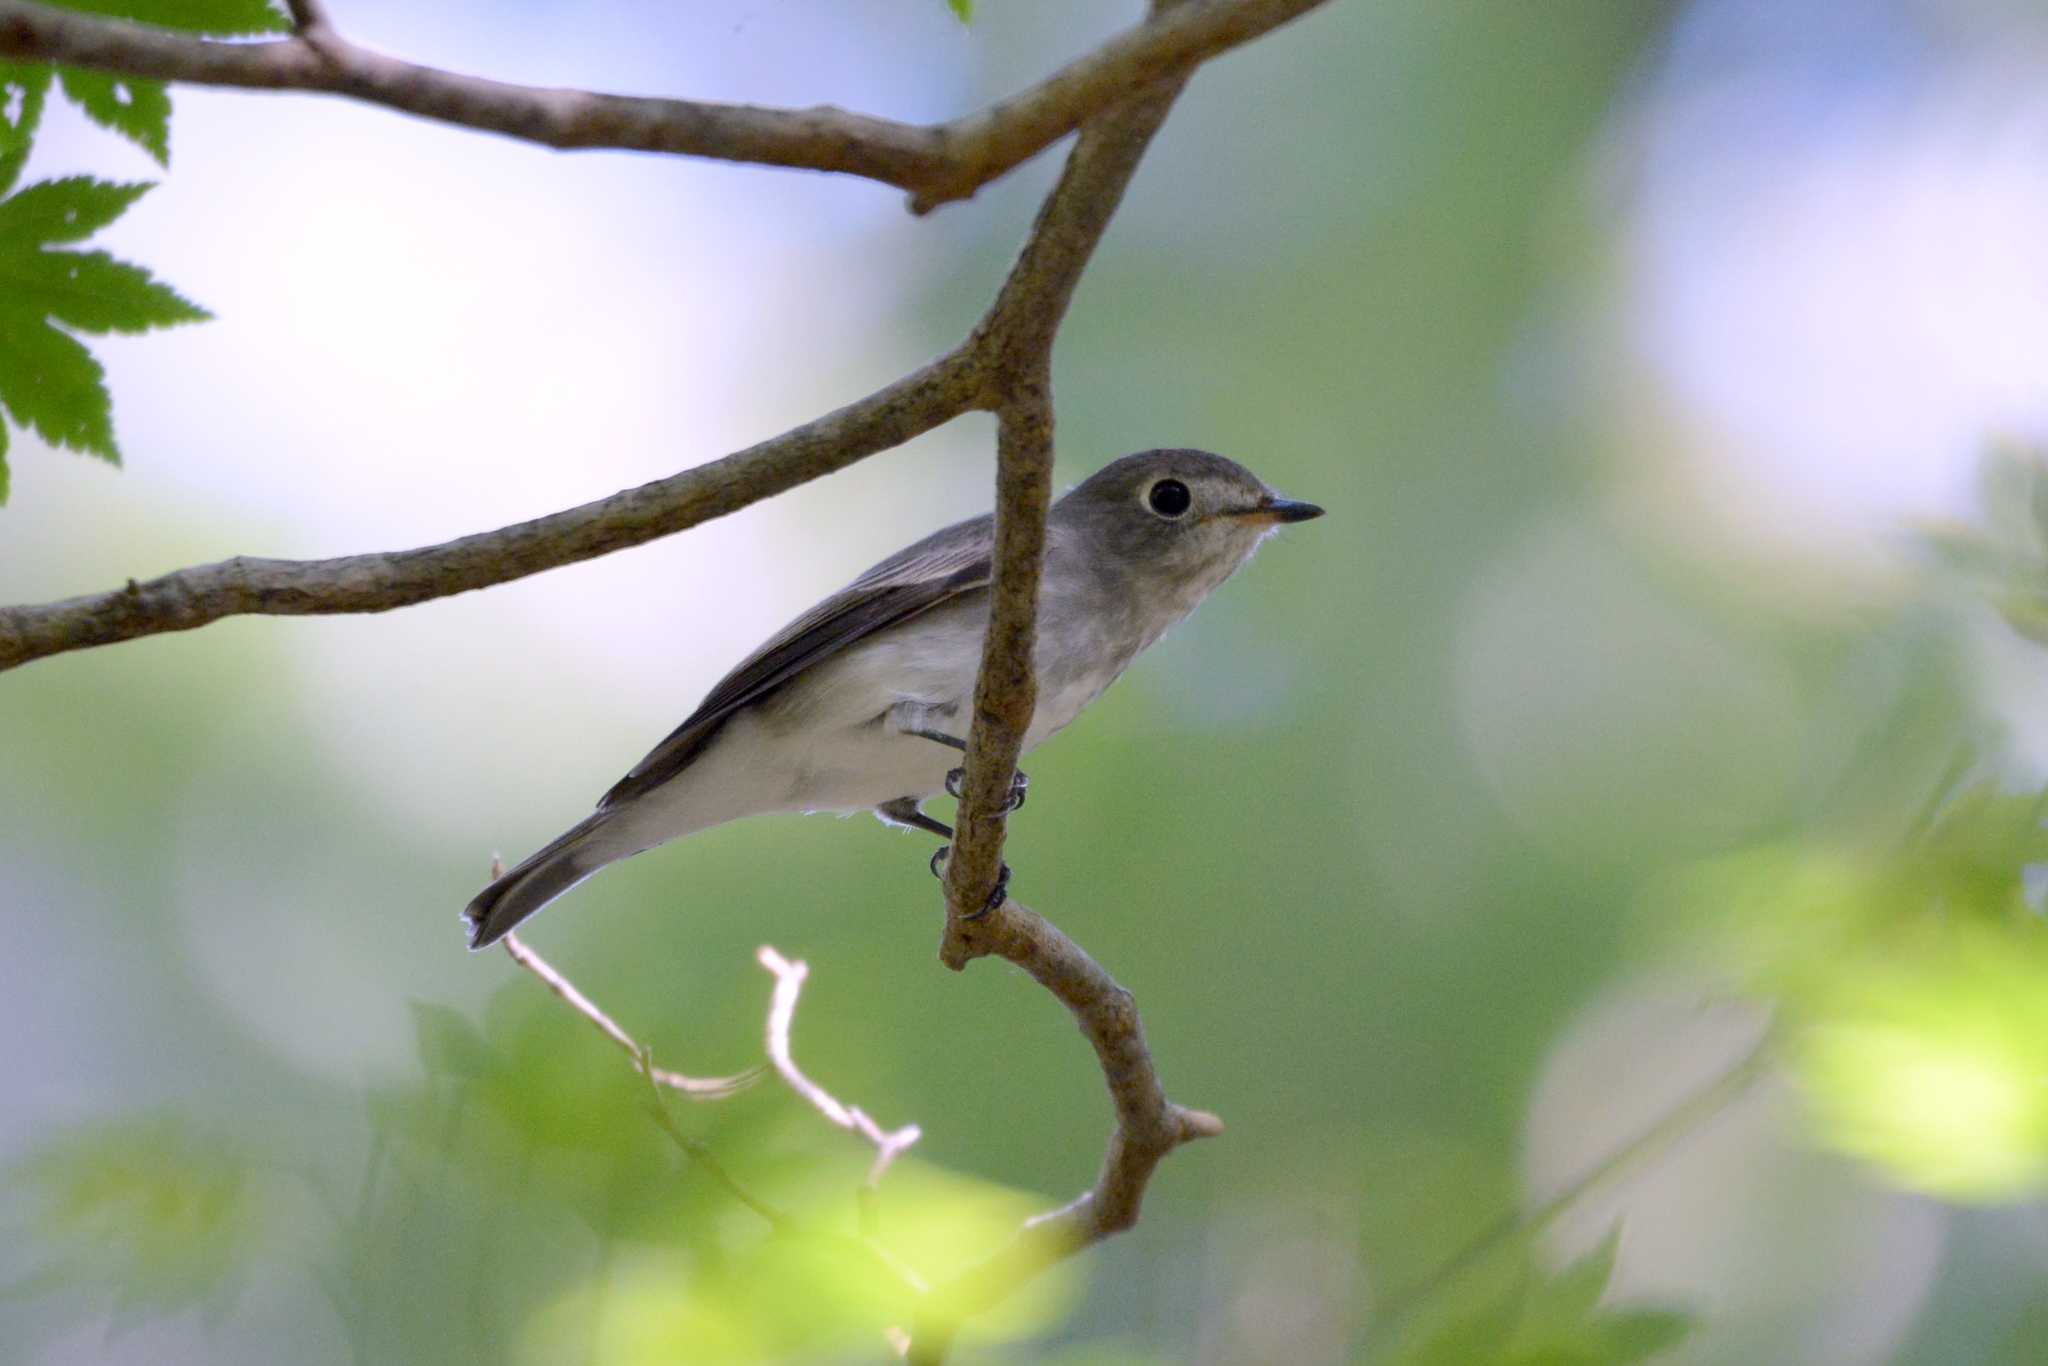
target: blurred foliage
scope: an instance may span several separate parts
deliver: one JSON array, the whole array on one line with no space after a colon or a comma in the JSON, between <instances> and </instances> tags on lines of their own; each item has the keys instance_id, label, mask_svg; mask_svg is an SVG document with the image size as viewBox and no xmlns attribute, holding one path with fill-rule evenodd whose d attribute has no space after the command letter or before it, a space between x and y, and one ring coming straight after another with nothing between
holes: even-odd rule
<instances>
[{"instance_id":1,"label":"blurred foliage","mask_svg":"<svg viewBox=\"0 0 2048 1366\"><path fill-rule=\"evenodd\" d=\"M258 1204L253 1197L249 1158L220 1136L195 1132L175 1115L109 1122L63 1136L11 1168L7 1179L29 1194L33 1208L25 1233L48 1251L48 1261L29 1281L0 1289L0 1302L58 1289L87 1292L81 1308L93 1318L104 1316L113 1331L195 1308L217 1315L231 1307L241 1266L258 1229Z\"/></svg>"},{"instance_id":2,"label":"blurred foliage","mask_svg":"<svg viewBox=\"0 0 2048 1366\"><path fill-rule=\"evenodd\" d=\"M1651 1360L1682 1342L1691 1326L1684 1315L1652 1309L1602 1310L1601 1301L1611 1279L1622 1234L1617 1227L1594 1250L1550 1276L1523 1275L1507 1292L1461 1309L1434 1333L1411 1333L1407 1347L1381 1359L1391 1366L1627 1366Z\"/></svg>"}]
</instances>

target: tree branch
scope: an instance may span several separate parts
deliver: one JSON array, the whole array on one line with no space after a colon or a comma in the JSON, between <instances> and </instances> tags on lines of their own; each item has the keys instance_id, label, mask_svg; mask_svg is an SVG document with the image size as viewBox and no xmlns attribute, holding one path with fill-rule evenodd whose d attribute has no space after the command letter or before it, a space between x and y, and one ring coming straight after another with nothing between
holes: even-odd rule
<instances>
[{"instance_id":1,"label":"tree branch","mask_svg":"<svg viewBox=\"0 0 2048 1366\"><path fill-rule=\"evenodd\" d=\"M999 870L1010 779L1036 704L1034 646L1053 458L1050 358L1052 343L1078 280L1147 147L1185 83L1180 79L1158 83L1084 130L1010 275L970 344L989 354L999 424L996 523L991 612L977 684L956 830L945 878L947 915L939 958L956 971L980 956L999 956L1022 968L1067 1007L1098 1056L1117 1119L1096 1184L1073 1203L1028 1221L1010 1246L932 1292L912 1336L911 1362L943 1362L961 1319L984 1310L1042 1268L1136 1223L1144 1190L1161 1158L1181 1143L1223 1132L1218 1117L1170 1103L1153 1067L1133 997L1059 929L1014 900L982 913ZM1155 15L1180 0L1154 0Z\"/></svg>"},{"instance_id":2,"label":"tree branch","mask_svg":"<svg viewBox=\"0 0 2048 1366\"><path fill-rule=\"evenodd\" d=\"M1139 161L1185 79L1184 75L1156 83L1086 128L992 307L962 346L875 394L754 447L658 481L541 518L419 549L305 561L237 557L97 594L0 610L0 671L55 654L201 626L234 614L306 615L384 611L516 579L685 530L909 440L973 408L1004 408L1015 388L1043 387L1051 343L1081 274ZM271 64L325 63L338 41L329 31L264 44L208 42L18 0L0 0L0 55L50 60L201 83L254 85ZM1140 26L1040 86L1095 92L1106 71L1122 79L1178 61L1197 61L1276 26L1328 0L1164 0ZM1017 756L1008 726L983 727L967 762L970 788L998 792ZM962 843L961 866L992 878L997 856L984 856L989 820L969 817L976 834ZM991 640L1017 641L1018 581L998 586L998 613ZM1049 451L1027 457L1013 440L1012 476L1049 492ZM1055 104L1021 96L975 116L993 129ZM301 24L323 25L317 3L294 10ZM529 95L598 100L571 92L525 92Z\"/></svg>"},{"instance_id":3,"label":"tree branch","mask_svg":"<svg viewBox=\"0 0 2048 1366\"><path fill-rule=\"evenodd\" d=\"M977 383L966 351L955 351L862 400L753 447L651 483L548 516L424 548L305 561L241 557L179 571L120 589L36 606L0 608L0 671L49 655L172 631L189 630L235 614L297 615L381 612L500 583L658 539L734 511L907 441L974 407Z\"/></svg>"},{"instance_id":4,"label":"tree branch","mask_svg":"<svg viewBox=\"0 0 2048 1366\"><path fill-rule=\"evenodd\" d=\"M1038 914L1013 902L984 918L949 924L948 941L958 940L970 958L994 954L1017 965L1067 1006L1098 1057L1117 1120L1095 1185L1073 1202L1028 1221L1010 1246L932 1290L926 1318L913 1330L911 1362L941 1362L960 1321L994 1304L1039 1270L1136 1224L1144 1191L1158 1162L1179 1144L1222 1133L1224 1124L1214 1114L1182 1107L1167 1100L1148 1051L1134 998L1074 942Z\"/></svg>"},{"instance_id":5,"label":"tree branch","mask_svg":"<svg viewBox=\"0 0 2048 1366\"><path fill-rule=\"evenodd\" d=\"M623 148L856 175L910 191L915 212L967 197L1139 87L1191 67L1301 15L1325 0L1203 0L1123 32L1026 91L950 122L918 126L827 107L789 110L523 86L449 72L374 53L339 37L315 0L294 0L295 36L255 43L212 41L22 0L0 0L0 59L57 63L188 84L336 94L418 116L563 149Z\"/></svg>"}]
</instances>

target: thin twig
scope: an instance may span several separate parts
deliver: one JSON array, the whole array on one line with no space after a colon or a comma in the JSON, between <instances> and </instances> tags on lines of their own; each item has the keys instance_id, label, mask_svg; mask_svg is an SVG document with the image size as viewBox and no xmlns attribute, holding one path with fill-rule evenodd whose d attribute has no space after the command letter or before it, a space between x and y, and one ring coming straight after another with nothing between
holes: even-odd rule
<instances>
[{"instance_id":1,"label":"thin twig","mask_svg":"<svg viewBox=\"0 0 2048 1366\"><path fill-rule=\"evenodd\" d=\"M876 1147L877 1153L865 1179L865 1188L873 1191L891 1163L921 1137L921 1130L915 1123L887 1132L860 1108L843 1104L799 1069L792 1055L791 1036L795 1011L808 968L805 962L787 960L774 948L763 945L757 952L757 960L778 979L767 1018L766 1049L774 1066L790 1087L832 1123L865 1138Z\"/></svg>"},{"instance_id":2,"label":"thin twig","mask_svg":"<svg viewBox=\"0 0 2048 1366\"><path fill-rule=\"evenodd\" d=\"M966 197L1066 135L1141 85L1177 74L1300 16L1326 0L1208 0L1126 30L1028 89L948 123L913 125L827 107L791 110L525 86L450 72L378 54L342 39L313 0L292 3L298 36L262 42L219 42L22 0L0 0L0 59L63 64L189 84L334 94L418 116L562 149L628 149L851 174L909 191L915 213Z\"/></svg>"},{"instance_id":3,"label":"thin twig","mask_svg":"<svg viewBox=\"0 0 2048 1366\"><path fill-rule=\"evenodd\" d=\"M511 959L542 982L551 991L646 1069L649 1052L565 977L510 932L502 941ZM731 1077L695 1078L667 1069L647 1070L649 1081L699 1101L722 1100L750 1088L766 1074L766 1067L757 1065Z\"/></svg>"},{"instance_id":4,"label":"thin twig","mask_svg":"<svg viewBox=\"0 0 2048 1366\"><path fill-rule=\"evenodd\" d=\"M656 1122L688 1157L712 1176L737 1200L758 1214L775 1229L784 1230L790 1226L788 1215L751 1194L727 1171L708 1144L682 1130L668 1111L665 1101L666 1094L657 1083L663 1072L653 1066L651 1053L641 1049L635 1056L636 1068L649 1080L651 1091L651 1111Z\"/></svg>"}]
</instances>

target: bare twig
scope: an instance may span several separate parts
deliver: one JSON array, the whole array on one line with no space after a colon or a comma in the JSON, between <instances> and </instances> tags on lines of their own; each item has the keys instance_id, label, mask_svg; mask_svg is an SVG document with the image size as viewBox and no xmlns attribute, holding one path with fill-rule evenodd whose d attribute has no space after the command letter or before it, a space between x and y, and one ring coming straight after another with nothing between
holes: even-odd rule
<instances>
[{"instance_id":1,"label":"bare twig","mask_svg":"<svg viewBox=\"0 0 2048 1366\"><path fill-rule=\"evenodd\" d=\"M732 1078L698 1080L655 1066L649 1049L639 1044L557 970L510 933L502 940L514 961L540 979L549 990L626 1051L651 1087L651 1116L678 1148L733 1196L779 1232L839 1243L880 1267L909 1299L922 1299L930 1290L924 1278L875 1239L875 1189L888 1166L921 1135L915 1124L887 1133L859 1108L844 1105L800 1072L791 1055L790 1036L797 1000L808 966L788 961L770 947L763 946L757 957L779 979L769 1009L766 1042L774 1066L797 1092L834 1123L874 1142L878 1154L857 1194L858 1230L855 1237L843 1238L800 1227L786 1212L752 1194L734 1177L707 1143L683 1130L666 1107L667 1091L679 1091L695 1100L723 1099L751 1085L769 1070L760 1065ZM502 865L493 860L493 877L502 876ZM892 1338L907 1338L900 1329L891 1329Z\"/></svg>"},{"instance_id":2,"label":"bare twig","mask_svg":"<svg viewBox=\"0 0 2048 1366\"><path fill-rule=\"evenodd\" d=\"M340 38L315 0L292 3L298 35L273 41L229 43L192 37L23 0L0 0L0 59L53 62L188 84L332 93L423 117L563 149L613 148L668 153L857 175L909 191L917 213L970 195L1144 84L1178 73L1294 19L1324 0L1208 0L1129 29L1025 91L948 123L912 125L827 107L790 110L515 85L423 66L372 52Z\"/></svg>"},{"instance_id":3,"label":"bare twig","mask_svg":"<svg viewBox=\"0 0 2048 1366\"><path fill-rule=\"evenodd\" d=\"M914 1124L886 1132L860 1108L843 1104L799 1070L792 1055L791 1034L795 1012L808 967L803 961L790 962L768 945L757 951L757 960L778 979L767 1018L766 1048L773 1065L790 1087L835 1125L866 1138L878 1150L864 1183L872 1191L893 1161L919 1139L922 1131Z\"/></svg>"},{"instance_id":4,"label":"bare twig","mask_svg":"<svg viewBox=\"0 0 2048 1366\"><path fill-rule=\"evenodd\" d=\"M722 1100L754 1085L767 1071L759 1065L729 1077L695 1078L670 1070L650 1067L648 1052L567 979L530 948L509 932L502 941L511 959L538 979L555 995L590 1022L629 1055L646 1073L651 1082L699 1101Z\"/></svg>"},{"instance_id":5,"label":"bare twig","mask_svg":"<svg viewBox=\"0 0 2048 1366\"><path fill-rule=\"evenodd\" d=\"M656 1122L688 1158L708 1173L739 1202L755 1212L778 1231L790 1228L790 1220L784 1212L753 1195L732 1176L707 1143L681 1129L667 1110L666 1097L659 1083L662 1072L653 1066L651 1053L643 1049L634 1054L637 1068L649 1081L651 1090L650 1109Z\"/></svg>"}]
</instances>

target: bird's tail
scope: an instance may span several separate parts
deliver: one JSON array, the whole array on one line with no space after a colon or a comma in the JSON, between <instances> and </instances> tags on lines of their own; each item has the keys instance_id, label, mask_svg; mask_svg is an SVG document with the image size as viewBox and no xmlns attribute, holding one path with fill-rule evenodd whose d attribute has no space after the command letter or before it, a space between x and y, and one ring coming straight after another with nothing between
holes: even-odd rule
<instances>
[{"instance_id":1,"label":"bird's tail","mask_svg":"<svg viewBox=\"0 0 2048 1366\"><path fill-rule=\"evenodd\" d=\"M609 842L599 837L616 812L599 810L489 884L466 907L462 916L468 924L471 950L486 948L565 892L626 852L606 847Z\"/></svg>"}]
</instances>

